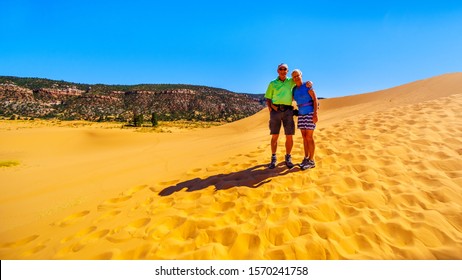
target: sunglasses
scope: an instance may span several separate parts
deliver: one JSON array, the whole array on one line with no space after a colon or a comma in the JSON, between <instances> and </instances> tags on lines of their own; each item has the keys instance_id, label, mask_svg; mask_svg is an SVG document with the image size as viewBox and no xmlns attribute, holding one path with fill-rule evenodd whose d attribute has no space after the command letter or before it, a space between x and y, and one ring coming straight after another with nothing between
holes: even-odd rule
<instances>
[{"instance_id":1,"label":"sunglasses","mask_svg":"<svg viewBox=\"0 0 462 280\"><path fill-rule=\"evenodd\" d=\"M287 68L280 68L277 70L283 71L287 71Z\"/></svg>"}]
</instances>

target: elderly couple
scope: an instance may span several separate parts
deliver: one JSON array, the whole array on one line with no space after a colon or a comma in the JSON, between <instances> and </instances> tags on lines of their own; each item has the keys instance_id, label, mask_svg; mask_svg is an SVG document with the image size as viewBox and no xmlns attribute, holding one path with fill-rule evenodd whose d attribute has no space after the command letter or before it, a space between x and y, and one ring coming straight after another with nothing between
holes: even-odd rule
<instances>
[{"instance_id":1,"label":"elderly couple","mask_svg":"<svg viewBox=\"0 0 462 280\"><path fill-rule=\"evenodd\" d=\"M291 153L293 145L293 136L295 133L294 112L292 102L295 99L298 109L298 127L301 131L304 147L304 158L300 165L301 170L315 167L314 157L315 145L313 134L318 118L317 114L318 106L318 101L310 80L304 84L302 78L302 72L298 69L291 72L292 78L287 78L288 70L288 65L284 63L279 65L277 69L278 77L270 83L266 92L265 96L270 113L270 119L269 123L271 138L271 152L272 150L271 162L268 167L272 169L276 167L277 161L276 153L278 144L278 139L282 122L286 136L285 149L286 147L285 164L289 169L294 167L291 157Z\"/></svg>"}]
</instances>

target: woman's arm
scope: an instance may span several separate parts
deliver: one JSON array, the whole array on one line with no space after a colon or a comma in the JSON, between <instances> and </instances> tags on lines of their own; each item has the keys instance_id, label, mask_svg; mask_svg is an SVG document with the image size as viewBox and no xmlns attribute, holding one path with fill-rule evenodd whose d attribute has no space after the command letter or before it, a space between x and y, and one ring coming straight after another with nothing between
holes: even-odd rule
<instances>
[{"instance_id":1,"label":"woman's arm","mask_svg":"<svg viewBox=\"0 0 462 280\"><path fill-rule=\"evenodd\" d=\"M318 113L318 100L315 91L314 92L313 88L310 88L308 92L310 95L313 101L313 107L314 111L313 114L313 121L315 124L318 120L317 111Z\"/></svg>"}]
</instances>

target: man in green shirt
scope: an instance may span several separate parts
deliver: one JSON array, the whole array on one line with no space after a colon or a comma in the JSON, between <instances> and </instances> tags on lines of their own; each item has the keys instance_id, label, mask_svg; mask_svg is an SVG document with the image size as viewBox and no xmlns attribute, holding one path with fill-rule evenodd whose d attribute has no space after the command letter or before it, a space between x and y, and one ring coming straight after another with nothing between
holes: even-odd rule
<instances>
[{"instance_id":1,"label":"man in green shirt","mask_svg":"<svg viewBox=\"0 0 462 280\"><path fill-rule=\"evenodd\" d=\"M270 120L269 125L271 137L271 152L272 150L271 162L268 167L272 169L276 167L277 160L276 155L281 124L283 125L286 138L285 146L286 150L285 161L286 165L290 170L294 165L291 158L291 153L293 145L293 136L295 133L295 125L293 117L293 110L292 103L293 99L292 90L296 84L292 79L287 77L288 69L288 64L282 63L277 67L278 77L269 83L265 96L267 105L270 112ZM307 82L307 85L312 85L312 82Z\"/></svg>"}]
</instances>

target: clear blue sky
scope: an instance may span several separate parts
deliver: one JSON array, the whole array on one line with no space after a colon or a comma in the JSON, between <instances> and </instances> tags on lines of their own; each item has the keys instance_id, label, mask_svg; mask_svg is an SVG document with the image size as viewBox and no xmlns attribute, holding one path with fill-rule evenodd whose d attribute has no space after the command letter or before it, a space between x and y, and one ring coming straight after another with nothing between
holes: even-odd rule
<instances>
[{"instance_id":1,"label":"clear blue sky","mask_svg":"<svg viewBox=\"0 0 462 280\"><path fill-rule=\"evenodd\" d=\"M403 1L255 1L245 0L222 1L88 0L63 1L53 0L0 0L0 75L48 78L83 83L128 84L151 83L177 83L214 86L237 92L262 93L266 91L267 83L276 77L276 66L281 62L289 63L289 69L300 68L305 78L314 81L318 96L327 97L350 95L379 90L446 73L462 71L462 1Z\"/></svg>"}]
</instances>

